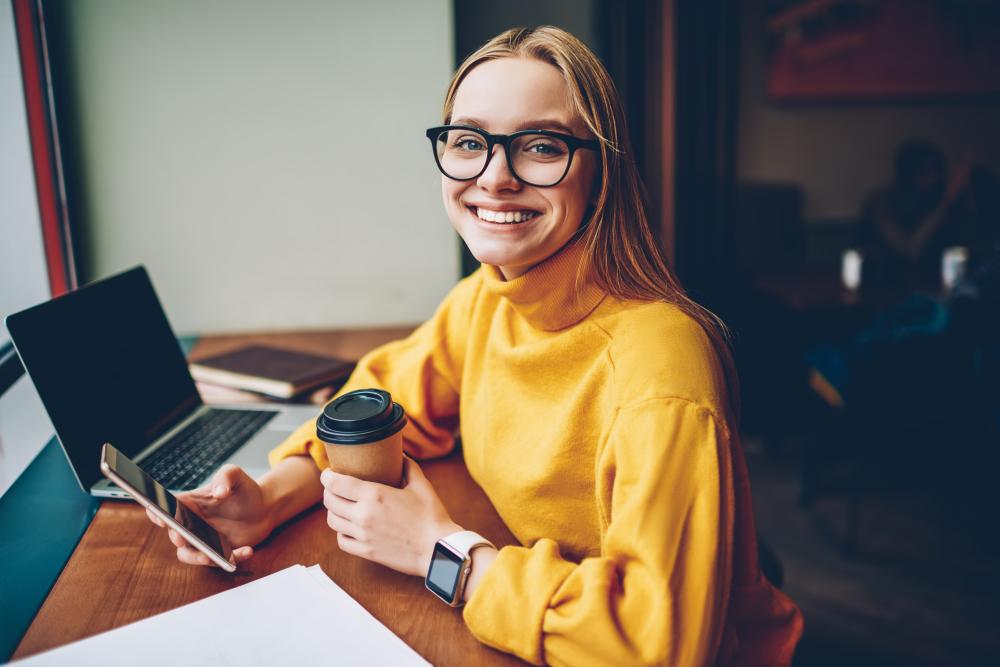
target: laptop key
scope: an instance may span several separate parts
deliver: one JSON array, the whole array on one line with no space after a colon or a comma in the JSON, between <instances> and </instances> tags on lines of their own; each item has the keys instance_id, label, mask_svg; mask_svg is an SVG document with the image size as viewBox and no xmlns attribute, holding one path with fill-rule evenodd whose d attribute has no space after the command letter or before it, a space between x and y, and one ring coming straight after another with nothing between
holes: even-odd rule
<instances>
[{"instance_id":1,"label":"laptop key","mask_svg":"<svg viewBox=\"0 0 1000 667\"><path fill-rule=\"evenodd\" d=\"M260 430L277 413L273 411L254 411L215 409L198 420L190 424L143 463L148 470L170 488L191 489L214 468Z\"/></svg>"}]
</instances>

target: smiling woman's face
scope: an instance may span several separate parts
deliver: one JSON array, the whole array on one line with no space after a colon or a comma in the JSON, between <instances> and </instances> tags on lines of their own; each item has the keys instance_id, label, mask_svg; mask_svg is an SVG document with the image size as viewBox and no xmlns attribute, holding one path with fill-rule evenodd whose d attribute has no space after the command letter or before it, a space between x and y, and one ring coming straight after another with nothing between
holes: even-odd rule
<instances>
[{"instance_id":1,"label":"smiling woman's face","mask_svg":"<svg viewBox=\"0 0 1000 667\"><path fill-rule=\"evenodd\" d=\"M472 181L456 181L442 176L443 199L447 213L454 227L480 262L498 266L507 280L520 275L558 251L580 227L592 196L597 166L597 155L591 150L578 150L573 157L570 170L558 185L544 188L527 185L517 180L510 171L503 148L497 145L485 172ZM576 114L565 82L556 68L540 60L511 57L505 57L480 64L467 74L456 93L450 124L478 127L492 134L508 134L527 129L547 129L587 139L591 136L582 120ZM499 213L521 212L521 222L496 222Z\"/></svg>"}]
</instances>

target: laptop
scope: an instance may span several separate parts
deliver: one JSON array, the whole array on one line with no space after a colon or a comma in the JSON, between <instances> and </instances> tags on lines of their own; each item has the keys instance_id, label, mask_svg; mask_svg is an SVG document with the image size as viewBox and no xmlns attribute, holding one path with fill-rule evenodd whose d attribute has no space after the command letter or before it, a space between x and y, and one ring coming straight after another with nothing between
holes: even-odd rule
<instances>
[{"instance_id":1,"label":"laptop","mask_svg":"<svg viewBox=\"0 0 1000 667\"><path fill-rule=\"evenodd\" d=\"M165 486L174 491L190 490L208 481L219 466L227 462L241 466L253 477L267 471L267 453L300 425L317 416L317 407L305 405L259 404L208 407L202 402L180 347L144 267L140 266L94 283L47 302L8 316L5 321L13 343L50 417L58 439L83 490L99 497L128 497L100 474L99 457L103 443L109 442Z\"/></svg>"}]
</instances>

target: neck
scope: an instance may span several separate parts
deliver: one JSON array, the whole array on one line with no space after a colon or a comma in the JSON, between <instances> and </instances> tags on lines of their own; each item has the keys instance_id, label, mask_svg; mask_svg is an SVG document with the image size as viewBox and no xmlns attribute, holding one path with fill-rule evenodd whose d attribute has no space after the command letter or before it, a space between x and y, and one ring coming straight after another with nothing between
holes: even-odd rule
<instances>
[{"instance_id":1,"label":"neck","mask_svg":"<svg viewBox=\"0 0 1000 667\"><path fill-rule=\"evenodd\" d=\"M535 265L524 267L496 266L498 269L502 277L505 281L509 281L515 279L528 272Z\"/></svg>"},{"instance_id":2,"label":"neck","mask_svg":"<svg viewBox=\"0 0 1000 667\"><path fill-rule=\"evenodd\" d=\"M542 260L533 264L522 266L496 266L503 280L508 281L513 280L523 275L531 270L537 265L558 254L581 239L586 225L581 225L565 243L557 250L548 257Z\"/></svg>"}]
</instances>

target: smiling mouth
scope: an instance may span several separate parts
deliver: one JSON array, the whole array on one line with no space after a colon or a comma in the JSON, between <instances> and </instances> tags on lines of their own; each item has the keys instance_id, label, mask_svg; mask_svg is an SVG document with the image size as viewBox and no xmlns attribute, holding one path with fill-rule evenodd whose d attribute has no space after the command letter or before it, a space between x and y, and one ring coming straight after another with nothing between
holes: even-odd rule
<instances>
[{"instance_id":1,"label":"smiling mouth","mask_svg":"<svg viewBox=\"0 0 1000 667\"><path fill-rule=\"evenodd\" d=\"M475 206L468 206L469 210L481 220L497 224L517 224L526 222L532 219L538 215L537 211L528 210L508 211L497 211Z\"/></svg>"}]
</instances>

